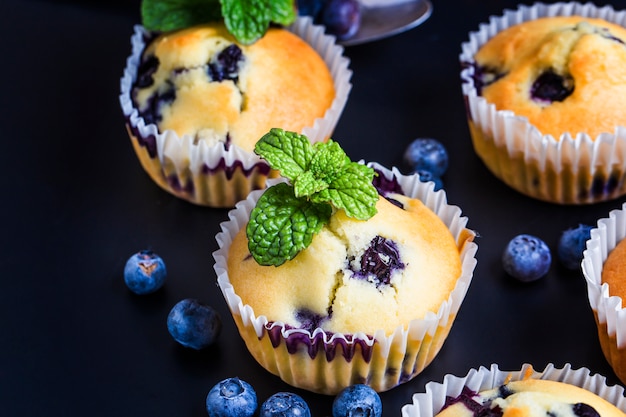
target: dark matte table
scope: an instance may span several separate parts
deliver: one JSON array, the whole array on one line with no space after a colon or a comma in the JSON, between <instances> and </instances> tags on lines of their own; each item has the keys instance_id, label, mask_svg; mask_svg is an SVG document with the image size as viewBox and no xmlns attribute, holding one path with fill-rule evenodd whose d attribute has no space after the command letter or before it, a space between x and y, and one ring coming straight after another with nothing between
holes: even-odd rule
<instances>
[{"instance_id":1,"label":"dark matte table","mask_svg":"<svg viewBox=\"0 0 626 417\"><path fill-rule=\"evenodd\" d=\"M6 0L0 2L0 44L2 91L0 98L2 221L0 300L0 414L6 416L206 416L204 401L209 389L222 378L237 376L253 384L261 402L275 392L291 390L306 398L315 416L330 416L333 398L293 389L260 367L250 356L238 335L215 281L212 253L217 247L214 237L228 211L198 207L173 197L156 186L142 170L127 138L118 101L119 81L130 46L133 25L139 23L139 1L69 2ZM460 87L458 55L468 33L515 1L465 0L454 3L435 1L432 17L413 30L384 40L345 49L351 61L353 90L334 136L354 159L375 160L387 166L400 165L403 150L413 138L430 136L441 140L450 151L450 167L444 178L449 202L460 206L479 236L478 264L471 287L447 341L435 361L417 378L382 395L385 416L399 416L401 408L430 381L441 381L445 374L465 375L469 369L496 363L511 371L528 362L540 370L548 363L586 367L616 384L617 380L601 353L582 273L565 270L555 261L547 277L525 286L504 275L499 258L506 243L517 233L531 233L543 238L555 251L560 232L579 223L593 223L621 205L624 199L591 206L565 207L532 200L509 189L490 174L472 150ZM177 346L166 330L165 320L170 309L180 298L195 297L212 304L223 316L224 330L216 345L200 353ZM166 259L169 276L164 289L150 296L134 296L123 284L122 269L130 254L149 247Z\"/></svg>"}]
</instances>

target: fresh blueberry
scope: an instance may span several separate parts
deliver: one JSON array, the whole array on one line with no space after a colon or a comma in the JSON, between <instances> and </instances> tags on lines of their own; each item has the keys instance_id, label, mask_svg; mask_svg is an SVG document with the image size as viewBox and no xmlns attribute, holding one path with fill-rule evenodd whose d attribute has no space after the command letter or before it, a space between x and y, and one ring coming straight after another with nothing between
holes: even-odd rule
<instances>
[{"instance_id":1,"label":"fresh blueberry","mask_svg":"<svg viewBox=\"0 0 626 417\"><path fill-rule=\"evenodd\" d=\"M178 302L171 310L167 318L167 328L172 337L179 343L184 346L198 350L205 348L214 343L221 331L222 325L221 318L218 312L211 307L195 299L185 299Z\"/></svg>"},{"instance_id":2,"label":"fresh blueberry","mask_svg":"<svg viewBox=\"0 0 626 417\"><path fill-rule=\"evenodd\" d=\"M421 182L434 182L434 189L435 191L439 190L443 188L443 181L441 177L433 175L432 172L424 170L418 170L413 173L417 173Z\"/></svg>"},{"instance_id":3,"label":"fresh blueberry","mask_svg":"<svg viewBox=\"0 0 626 417\"><path fill-rule=\"evenodd\" d=\"M286 392L279 392L269 397L261 406L259 412L259 417L311 417L311 413L308 405L303 398L294 393Z\"/></svg>"},{"instance_id":4,"label":"fresh blueberry","mask_svg":"<svg viewBox=\"0 0 626 417\"><path fill-rule=\"evenodd\" d=\"M361 12L358 0L326 0L320 13L320 21L326 28L327 32L336 36L340 40L349 39L357 33L360 27L361 19Z\"/></svg>"},{"instance_id":5,"label":"fresh blueberry","mask_svg":"<svg viewBox=\"0 0 626 417\"><path fill-rule=\"evenodd\" d=\"M528 282L536 280L547 274L551 264L551 254L549 249L545 242L534 236L526 234L522 234L513 238L507 245L502 256L502 260L504 269L508 274L517 279L524 282Z\"/></svg>"},{"instance_id":6,"label":"fresh blueberry","mask_svg":"<svg viewBox=\"0 0 626 417\"><path fill-rule=\"evenodd\" d=\"M209 390L206 400L206 409L210 417L250 417L254 415L257 409L257 396L255 391L250 384L236 377L224 379Z\"/></svg>"},{"instance_id":7,"label":"fresh blueberry","mask_svg":"<svg viewBox=\"0 0 626 417\"><path fill-rule=\"evenodd\" d=\"M580 224L577 227L566 230L562 233L557 246L557 254L560 261L567 269L574 270L580 268L583 257L583 252L585 248L586 242L590 237L592 226Z\"/></svg>"},{"instance_id":8,"label":"fresh blueberry","mask_svg":"<svg viewBox=\"0 0 626 417\"><path fill-rule=\"evenodd\" d=\"M355 417L359 416L366 417L380 417L382 414L382 402L377 392L367 385L361 384L357 384L344 389L336 396L332 406L332 413L333 417Z\"/></svg>"},{"instance_id":9,"label":"fresh blueberry","mask_svg":"<svg viewBox=\"0 0 626 417\"><path fill-rule=\"evenodd\" d=\"M449 159L448 153L444 145L436 139L428 138L417 138L410 143L403 154L403 161L411 171L428 171L435 177L441 177L446 171L448 167Z\"/></svg>"},{"instance_id":10,"label":"fresh blueberry","mask_svg":"<svg viewBox=\"0 0 626 417\"><path fill-rule=\"evenodd\" d=\"M134 254L127 260L124 270L124 279L127 286L131 291L139 295L148 294L156 291L163 286L166 279L167 273L165 264L161 257L150 250L143 250Z\"/></svg>"}]
</instances>

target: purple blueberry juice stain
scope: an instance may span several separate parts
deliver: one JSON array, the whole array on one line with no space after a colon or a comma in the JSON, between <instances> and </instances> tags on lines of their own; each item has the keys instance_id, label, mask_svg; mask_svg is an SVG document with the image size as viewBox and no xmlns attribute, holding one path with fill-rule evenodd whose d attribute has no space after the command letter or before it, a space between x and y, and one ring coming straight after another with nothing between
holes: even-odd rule
<instances>
[{"instance_id":1,"label":"purple blueberry juice stain","mask_svg":"<svg viewBox=\"0 0 626 417\"><path fill-rule=\"evenodd\" d=\"M372 183L377 190L380 195L385 195L391 193L404 194L402 189L396 178L388 179L380 170L375 170L376 175L374 177Z\"/></svg>"},{"instance_id":2,"label":"purple blueberry juice stain","mask_svg":"<svg viewBox=\"0 0 626 417\"><path fill-rule=\"evenodd\" d=\"M131 133L136 139L139 145L146 148L150 158L156 158L157 154L157 150L156 137L151 134L147 136L142 136L139 131L138 127L131 125L130 118L126 117L126 124L128 128Z\"/></svg>"},{"instance_id":3,"label":"purple blueberry juice stain","mask_svg":"<svg viewBox=\"0 0 626 417\"><path fill-rule=\"evenodd\" d=\"M404 269L405 265L400 259L400 255L397 246L395 242L377 235L373 238L368 247L361 256L359 269L354 269L354 258L349 259L349 265L353 273L353 278L365 280L372 283L378 288L384 285L390 285L391 276L394 271Z\"/></svg>"},{"instance_id":4,"label":"purple blueberry juice stain","mask_svg":"<svg viewBox=\"0 0 626 417\"><path fill-rule=\"evenodd\" d=\"M329 316L323 316L306 309L303 309L296 312L296 318L300 324L299 328L313 332L316 328L321 327L321 325Z\"/></svg>"},{"instance_id":5,"label":"purple blueberry juice stain","mask_svg":"<svg viewBox=\"0 0 626 417\"><path fill-rule=\"evenodd\" d=\"M477 64L473 64L468 66L474 67L472 78L478 95L482 95L482 92L484 88L494 83L508 74L492 67L486 66L481 66Z\"/></svg>"},{"instance_id":6,"label":"purple blueberry juice stain","mask_svg":"<svg viewBox=\"0 0 626 417\"><path fill-rule=\"evenodd\" d=\"M460 395L456 397L447 396L442 410L457 403L461 403L465 407L473 413L474 417L501 417L503 414L503 410L497 406L491 408L491 401L488 401L482 404L473 399L479 394L464 386Z\"/></svg>"},{"instance_id":7,"label":"purple blueberry juice stain","mask_svg":"<svg viewBox=\"0 0 626 417\"><path fill-rule=\"evenodd\" d=\"M324 339L324 333L318 333L313 336L309 333L293 332L289 334L286 338L282 336L283 329L288 330L294 328L290 326L274 326L274 322L268 322L265 326L266 331L274 348L276 348L283 342L286 344L287 350L290 354L296 354L304 346L309 356L313 359L319 354L324 354L330 363L335 357L339 348L342 355L347 362L350 362L359 351L362 357L366 362L370 362L373 354L374 344L370 346L367 340L359 338L353 338L352 335L344 335L344 338L340 337L334 339L327 344ZM333 332L325 332L328 338L332 337Z\"/></svg>"},{"instance_id":8,"label":"purple blueberry juice stain","mask_svg":"<svg viewBox=\"0 0 626 417\"><path fill-rule=\"evenodd\" d=\"M388 179L381 171L375 170L376 174L373 179L372 183L377 190L379 194L385 198L390 202L400 208L404 209L403 204L399 201L387 196L391 193L400 194L404 194L403 190L395 177L392 177L392 179Z\"/></svg>"},{"instance_id":9,"label":"purple blueberry juice stain","mask_svg":"<svg viewBox=\"0 0 626 417\"><path fill-rule=\"evenodd\" d=\"M590 193L593 197L599 198L603 196L612 194L618 187L620 182L620 178L618 174L613 174L608 177L608 179L605 179L603 173L599 173L594 176L591 186Z\"/></svg>"},{"instance_id":10,"label":"purple blueberry juice stain","mask_svg":"<svg viewBox=\"0 0 626 417\"><path fill-rule=\"evenodd\" d=\"M263 175L269 175L270 171L270 168L268 164L264 162L258 162L248 169L245 169L242 162L238 160L232 165L228 166L224 158L221 158L217 165L212 168L205 164L202 165L201 172L205 175L210 175L223 172L228 180L232 179L234 175L237 171L242 171L245 177L250 177L252 172L257 172Z\"/></svg>"},{"instance_id":11,"label":"purple blueberry juice stain","mask_svg":"<svg viewBox=\"0 0 626 417\"><path fill-rule=\"evenodd\" d=\"M191 179L187 180L185 184L181 184L177 176L173 174L173 175L169 176L167 180L170 187L174 190L178 192L182 192L189 195L194 195L194 191L195 189L193 181Z\"/></svg>"}]
</instances>

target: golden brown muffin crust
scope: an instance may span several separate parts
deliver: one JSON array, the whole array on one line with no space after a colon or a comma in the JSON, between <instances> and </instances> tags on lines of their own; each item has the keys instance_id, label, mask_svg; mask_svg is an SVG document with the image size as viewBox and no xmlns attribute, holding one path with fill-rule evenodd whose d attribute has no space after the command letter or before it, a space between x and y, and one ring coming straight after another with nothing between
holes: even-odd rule
<instances>
[{"instance_id":1,"label":"golden brown muffin crust","mask_svg":"<svg viewBox=\"0 0 626 417\"><path fill-rule=\"evenodd\" d=\"M264 315L271 321L279 321L298 327L297 312L307 311L327 319L321 326L328 331L346 333L364 332L371 335L380 328L389 334L399 326L407 327L410 320L423 318L428 311L436 312L443 301L447 300L461 273L460 253L454 238L443 222L420 201L402 196L393 196L405 204L405 211L381 197L377 204L378 214L366 221L351 220L341 211L334 214L329 224L313 238L312 244L291 260L278 267L258 265L249 253L244 227L235 237L229 250L228 271L231 284L244 303L250 305L257 316ZM395 241L405 268L391 276L391 284L378 287L367 280L353 278L347 267L348 257L361 255L376 235ZM333 313L327 318L331 305Z\"/></svg>"},{"instance_id":2,"label":"golden brown muffin crust","mask_svg":"<svg viewBox=\"0 0 626 417\"><path fill-rule=\"evenodd\" d=\"M540 18L513 26L498 33L475 54L476 63L481 67L496 71L501 78L483 88L482 95L499 110L511 110L517 115L526 117L543 134L549 134L558 140L563 133L568 132L573 136L581 132L586 132L593 138L603 132L613 133L618 125L626 126L626 114L623 110L626 105L626 29L601 19L585 18L578 16ZM531 99L530 91L535 80L549 69L560 75L571 76L574 88L572 94L562 101L545 102Z\"/></svg>"},{"instance_id":3,"label":"golden brown muffin crust","mask_svg":"<svg viewBox=\"0 0 626 417\"><path fill-rule=\"evenodd\" d=\"M272 28L260 39L252 45L238 45L245 57L240 67L237 80L209 81L204 68L211 58L236 41L223 25L211 24L191 28L162 35L147 46L143 56L155 55L159 60L159 66L153 77L155 84L138 90L134 100L140 108L146 107L155 92L173 85L177 94L175 100L160 107L162 119L158 124L160 131L173 130L180 136L187 134L210 145L228 138L246 151L252 151L257 140L273 127L279 127L287 130L301 132L304 127L312 126L317 118L323 117L335 98L334 82L330 72L324 61L310 45L296 35L284 29Z\"/></svg>"}]
</instances>

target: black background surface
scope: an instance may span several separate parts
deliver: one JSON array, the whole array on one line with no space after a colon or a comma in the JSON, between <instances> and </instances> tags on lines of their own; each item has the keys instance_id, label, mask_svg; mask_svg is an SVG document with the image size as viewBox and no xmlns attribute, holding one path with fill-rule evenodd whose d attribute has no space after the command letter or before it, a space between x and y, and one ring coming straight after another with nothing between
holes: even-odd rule
<instances>
[{"instance_id":1,"label":"black background surface","mask_svg":"<svg viewBox=\"0 0 626 417\"><path fill-rule=\"evenodd\" d=\"M220 222L227 219L227 211L194 206L169 195L156 186L142 170L126 134L118 101L119 81L129 52L133 25L139 23L139 0L96 2L6 0L0 1L0 47L2 87L0 91L0 141L2 245L0 249L0 414L6 416L206 416L204 401L210 387L225 377L238 376L253 384L261 402L277 391L293 391L305 397L315 416L330 416L332 398L292 388L261 368L246 351L215 282L212 254ZM555 261L545 279L525 286L504 275L500 259L505 244L518 233L532 233L545 240L555 252L560 232L579 223L593 223L621 205L623 199L590 206L560 206L536 201L512 191L490 174L472 150L460 87L458 55L468 33L516 1L464 0L455 2L435 1L433 15L419 27L394 37L345 49L351 61L353 90L333 138L341 142L351 158L378 162L387 166L400 165L403 149L416 137L436 137L448 147L451 165L443 179L450 203L460 206L469 220L468 225L479 233L478 264L471 287L446 343L435 361L417 378L382 395L385 416L399 416L401 408L430 381L441 381L445 374L465 375L469 369L496 363L503 369L516 370L526 362L541 370L549 362L561 367L567 363L605 375L610 383L618 382L601 353L581 272L565 270ZM221 312L225 328L216 345L200 353L177 346L166 330L166 315L178 300L193 296L209 303ZM128 256L147 247L164 257L169 277L164 289L150 296L135 296L123 285L122 270ZM613 2L618 9L626 2Z\"/></svg>"}]
</instances>

